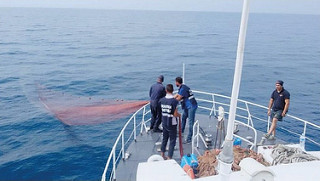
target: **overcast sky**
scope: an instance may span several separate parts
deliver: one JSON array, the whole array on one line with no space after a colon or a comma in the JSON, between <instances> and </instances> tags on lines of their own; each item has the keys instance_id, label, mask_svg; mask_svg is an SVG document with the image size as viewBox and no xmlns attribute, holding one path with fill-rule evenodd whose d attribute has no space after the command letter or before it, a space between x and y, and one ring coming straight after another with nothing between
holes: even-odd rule
<instances>
[{"instance_id":1,"label":"overcast sky","mask_svg":"<svg viewBox=\"0 0 320 181\"><path fill-rule=\"evenodd\" d=\"M0 7L39 7L62 8L87 8L110 9L124 9L147 10L158 10L181 11L207 11L240 12L242 6L243 0L0 0ZM250 12L273 13L282 13L305 14L320 14L320 0L250 0Z\"/></svg>"}]
</instances>

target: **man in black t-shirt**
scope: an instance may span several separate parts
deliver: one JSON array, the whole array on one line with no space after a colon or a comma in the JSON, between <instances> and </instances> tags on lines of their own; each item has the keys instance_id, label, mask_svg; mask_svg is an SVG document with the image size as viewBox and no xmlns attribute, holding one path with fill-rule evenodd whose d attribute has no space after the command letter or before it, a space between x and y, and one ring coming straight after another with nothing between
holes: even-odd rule
<instances>
[{"instance_id":1,"label":"man in black t-shirt","mask_svg":"<svg viewBox=\"0 0 320 181\"><path fill-rule=\"evenodd\" d=\"M282 121L282 119L286 114L288 112L290 101L290 93L286 90L284 89L283 84L284 82L280 80L277 80L275 86L276 84L276 89L272 92L271 97L269 102L268 111L268 115L271 116L272 122L272 124L267 134L264 135L265 138L270 139L274 139L276 129L277 121ZM271 110L272 107L272 112Z\"/></svg>"},{"instance_id":2,"label":"man in black t-shirt","mask_svg":"<svg viewBox=\"0 0 320 181\"><path fill-rule=\"evenodd\" d=\"M178 122L177 117L178 117L182 116L178 113L177 108L178 102L173 96L173 85L169 83L166 87L166 93L167 93L165 97L160 99L159 103L161 108L162 116L163 137L162 143L161 146L161 156L165 159L171 159L173 155L174 149L176 143L177 131L177 126ZM166 146L169 139L170 137L170 141L168 153L168 157L165 156Z\"/></svg>"}]
</instances>

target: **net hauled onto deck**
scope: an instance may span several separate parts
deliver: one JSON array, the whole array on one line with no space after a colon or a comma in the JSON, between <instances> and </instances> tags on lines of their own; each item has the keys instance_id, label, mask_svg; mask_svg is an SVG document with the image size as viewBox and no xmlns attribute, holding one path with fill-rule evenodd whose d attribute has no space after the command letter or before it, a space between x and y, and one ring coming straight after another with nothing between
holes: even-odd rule
<instances>
[{"instance_id":1,"label":"net hauled onto deck","mask_svg":"<svg viewBox=\"0 0 320 181\"><path fill-rule=\"evenodd\" d=\"M96 99L89 97L83 97L70 95L56 91L51 90L39 85L38 90L39 99L46 109L52 113L59 120L65 124L70 125L84 125L97 124L111 121L115 120L120 119L129 115L138 110L139 108L148 103L148 101L144 101L124 100L112 100Z\"/></svg>"}]
</instances>

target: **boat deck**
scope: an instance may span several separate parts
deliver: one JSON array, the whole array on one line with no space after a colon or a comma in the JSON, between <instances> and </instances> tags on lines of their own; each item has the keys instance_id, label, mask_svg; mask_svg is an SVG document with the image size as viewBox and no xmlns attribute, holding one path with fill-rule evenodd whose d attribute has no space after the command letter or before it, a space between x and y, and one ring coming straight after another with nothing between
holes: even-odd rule
<instances>
[{"instance_id":1,"label":"boat deck","mask_svg":"<svg viewBox=\"0 0 320 181\"><path fill-rule=\"evenodd\" d=\"M127 155L129 154L128 159L121 159L118 164L116 171L116 181L129 181L136 180L136 174L138 163L142 162L146 162L149 157L155 154L159 155L162 138L162 133L155 133L150 131L137 135L137 140L131 143L126 151ZM208 115L198 114L196 116L196 120L199 120L200 126L206 134L211 134L213 141L211 145L208 149L213 149L217 135L217 126L218 120L214 117L209 117ZM241 136L245 138L248 136L254 138L254 132L246 127L239 124L238 129L239 130L236 134ZM173 157L179 164L181 160L180 157L178 139L175 149ZM279 139L273 140L265 140L263 145L273 145L286 142ZM192 152L191 148L191 144L183 144L184 155ZM202 154L207 149L201 141L196 151ZM259 143L264 133L257 130L257 143ZM242 142L241 147L250 147L244 142ZM218 137L216 146L219 146L220 137ZM188 132L188 126L185 130L185 136ZM225 129L226 131L227 122L225 119Z\"/></svg>"}]
</instances>

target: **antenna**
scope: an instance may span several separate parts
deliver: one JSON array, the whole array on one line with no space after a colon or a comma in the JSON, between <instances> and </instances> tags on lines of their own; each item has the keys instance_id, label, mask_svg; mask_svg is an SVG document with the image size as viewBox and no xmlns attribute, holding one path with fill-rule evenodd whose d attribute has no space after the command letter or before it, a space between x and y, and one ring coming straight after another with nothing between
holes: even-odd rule
<instances>
[{"instance_id":1,"label":"antenna","mask_svg":"<svg viewBox=\"0 0 320 181\"><path fill-rule=\"evenodd\" d=\"M185 63L183 63L183 67L182 72L183 83L185 84L186 80L185 82Z\"/></svg>"}]
</instances>

